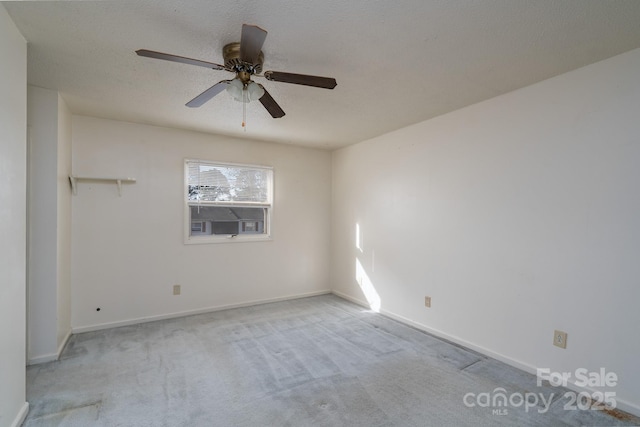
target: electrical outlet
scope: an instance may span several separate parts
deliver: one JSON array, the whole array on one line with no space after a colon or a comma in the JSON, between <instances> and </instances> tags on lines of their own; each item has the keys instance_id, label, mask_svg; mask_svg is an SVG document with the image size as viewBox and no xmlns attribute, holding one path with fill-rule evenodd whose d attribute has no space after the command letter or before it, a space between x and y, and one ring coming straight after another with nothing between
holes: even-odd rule
<instances>
[{"instance_id":1,"label":"electrical outlet","mask_svg":"<svg viewBox=\"0 0 640 427\"><path fill-rule=\"evenodd\" d=\"M567 341L567 333L562 331L556 330L554 332L554 339L553 344L558 347L565 349L566 349Z\"/></svg>"},{"instance_id":2,"label":"electrical outlet","mask_svg":"<svg viewBox=\"0 0 640 427\"><path fill-rule=\"evenodd\" d=\"M173 295L180 295L181 293L181 285L174 285L173 288Z\"/></svg>"},{"instance_id":3,"label":"electrical outlet","mask_svg":"<svg viewBox=\"0 0 640 427\"><path fill-rule=\"evenodd\" d=\"M430 308L431 306L431 297L429 296L425 296L425 307Z\"/></svg>"}]
</instances>

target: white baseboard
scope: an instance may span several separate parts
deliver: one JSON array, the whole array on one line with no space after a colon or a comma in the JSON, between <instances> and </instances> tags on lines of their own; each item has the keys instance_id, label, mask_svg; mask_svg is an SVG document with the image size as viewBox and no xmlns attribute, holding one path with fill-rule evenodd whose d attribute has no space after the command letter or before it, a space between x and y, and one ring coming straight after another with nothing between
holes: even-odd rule
<instances>
[{"instance_id":1,"label":"white baseboard","mask_svg":"<svg viewBox=\"0 0 640 427\"><path fill-rule=\"evenodd\" d=\"M28 402L24 402L19 412L10 426L13 427L20 427L23 423L29 411L29 404Z\"/></svg>"},{"instance_id":2,"label":"white baseboard","mask_svg":"<svg viewBox=\"0 0 640 427\"><path fill-rule=\"evenodd\" d=\"M62 352L67 343L70 338L72 333L71 328L67 333L62 341L58 347L57 352L48 354L31 357L27 360L27 365L34 365L54 361L59 359Z\"/></svg>"},{"instance_id":3,"label":"white baseboard","mask_svg":"<svg viewBox=\"0 0 640 427\"><path fill-rule=\"evenodd\" d=\"M636 404L634 404L625 400L620 400L618 397L616 400L617 408L623 411L627 412L636 416L640 417L640 406Z\"/></svg>"},{"instance_id":4,"label":"white baseboard","mask_svg":"<svg viewBox=\"0 0 640 427\"><path fill-rule=\"evenodd\" d=\"M152 316L137 318L120 321L84 326L72 327L72 334L94 331L155 321L207 313L237 308L247 307L257 305L316 296L330 294L331 290L318 291L268 299L256 300L235 304L231 304L184 311Z\"/></svg>"},{"instance_id":5,"label":"white baseboard","mask_svg":"<svg viewBox=\"0 0 640 427\"><path fill-rule=\"evenodd\" d=\"M72 332L71 328L70 328L58 347L57 352L57 359L59 359L61 354L69 340L72 334Z\"/></svg>"},{"instance_id":6,"label":"white baseboard","mask_svg":"<svg viewBox=\"0 0 640 427\"><path fill-rule=\"evenodd\" d=\"M484 355L500 361L523 371L536 375L538 368L528 364L498 353L464 340L460 338L411 320L391 312L381 309L378 313L404 324L408 325L437 337L472 350ZM621 410L627 412L636 416L640 416L640 406L627 401L616 398L616 407ZM366 302L338 291L333 290L332 293L339 297L359 305L371 309L370 305ZM595 390L577 386L572 378L566 386L570 389L578 392L585 391L592 394Z\"/></svg>"},{"instance_id":7,"label":"white baseboard","mask_svg":"<svg viewBox=\"0 0 640 427\"><path fill-rule=\"evenodd\" d=\"M27 361L27 366L45 363L53 361L58 360L58 354L56 353L51 353L49 354L41 355L33 357L30 357Z\"/></svg>"}]
</instances>

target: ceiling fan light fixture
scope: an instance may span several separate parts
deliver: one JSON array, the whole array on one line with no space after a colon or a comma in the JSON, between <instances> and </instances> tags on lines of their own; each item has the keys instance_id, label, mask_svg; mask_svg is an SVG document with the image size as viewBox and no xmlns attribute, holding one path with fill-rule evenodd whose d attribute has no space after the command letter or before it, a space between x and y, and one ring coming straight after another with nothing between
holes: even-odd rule
<instances>
[{"instance_id":1,"label":"ceiling fan light fixture","mask_svg":"<svg viewBox=\"0 0 640 427\"><path fill-rule=\"evenodd\" d=\"M249 101L253 101L258 100L263 96L265 92L263 88L255 82L252 81L248 83L247 87L248 97Z\"/></svg>"},{"instance_id":2,"label":"ceiling fan light fixture","mask_svg":"<svg viewBox=\"0 0 640 427\"><path fill-rule=\"evenodd\" d=\"M239 102L243 102L247 103L251 101L259 100L263 96L265 92L261 86L254 82L250 81L245 85L239 78L235 78L229 82L226 89L233 99Z\"/></svg>"},{"instance_id":3,"label":"ceiling fan light fixture","mask_svg":"<svg viewBox=\"0 0 640 427\"><path fill-rule=\"evenodd\" d=\"M229 82L226 89L228 93L232 96L235 101L243 102L243 98L244 84L239 78L235 78Z\"/></svg>"}]
</instances>

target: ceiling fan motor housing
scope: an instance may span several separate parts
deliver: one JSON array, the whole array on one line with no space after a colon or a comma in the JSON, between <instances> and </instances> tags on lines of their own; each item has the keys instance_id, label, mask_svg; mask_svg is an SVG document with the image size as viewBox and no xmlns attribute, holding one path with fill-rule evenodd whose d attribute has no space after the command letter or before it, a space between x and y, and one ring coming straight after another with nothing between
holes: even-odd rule
<instances>
[{"instance_id":1,"label":"ceiling fan motor housing","mask_svg":"<svg viewBox=\"0 0 640 427\"><path fill-rule=\"evenodd\" d=\"M245 62L240 59L240 42L233 42L235 43L230 43L224 46L223 51L224 65L226 69L233 72L237 72L240 79L244 81L249 79L252 74L261 74L264 60L264 55L262 51L260 51L256 63L252 64Z\"/></svg>"}]
</instances>

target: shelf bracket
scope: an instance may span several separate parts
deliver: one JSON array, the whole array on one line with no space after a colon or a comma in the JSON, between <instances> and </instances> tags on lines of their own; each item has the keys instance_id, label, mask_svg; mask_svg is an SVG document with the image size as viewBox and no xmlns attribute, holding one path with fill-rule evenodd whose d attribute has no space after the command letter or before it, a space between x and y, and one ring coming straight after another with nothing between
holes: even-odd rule
<instances>
[{"instance_id":1,"label":"shelf bracket","mask_svg":"<svg viewBox=\"0 0 640 427\"><path fill-rule=\"evenodd\" d=\"M78 181L84 181L107 182L115 182L118 189L118 193L121 198L122 194L122 187L123 183L135 183L137 179L126 177L128 178L108 177L86 177L70 175L69 178L71 184L72 194L77 196L77 191Z\"/></svg>"},{"instance_id":2,"label":"shelf bracket","mask_svg":"<svg viewBox=\"0 0 640 427\"><path fill-rule=\"evenodd\" d=\"M73 195L77 195L77 184L76 177L74 176L69 176L72 192Z\"/></svg>"}]
</instances>

